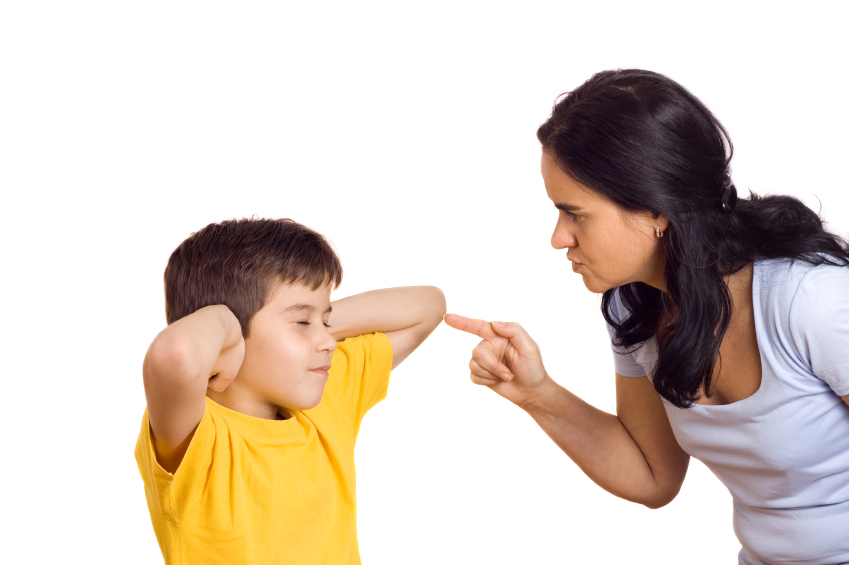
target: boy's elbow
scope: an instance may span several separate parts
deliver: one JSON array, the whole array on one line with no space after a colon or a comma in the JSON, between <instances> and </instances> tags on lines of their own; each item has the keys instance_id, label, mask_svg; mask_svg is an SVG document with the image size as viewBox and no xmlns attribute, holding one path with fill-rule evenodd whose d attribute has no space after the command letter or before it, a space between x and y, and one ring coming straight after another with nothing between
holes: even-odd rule
<instances>
[{"instance_id":1,"label":"boy's elbow","mask_svg":"<svg viewBox=\"0 0 849 565\"><path fill-rule=\"evenodd\" d=\"M441 322L447 311L447 306L445 297L443 291L439 288L435 286L428 286L429 304L433 319L435 321L434 326L435 327Z\"/></svg>"},{"instance_id":2,"label":"boy's elbow","mask_svg":"<svg viewBox=\"0 0 849 565\"><path fill-rule=\"evenodd\" d=\"M434 294L435 300L436 305L440 319L446 314L447 309L447 305L444 293L440 288L433 286L435 287L431 287Z\"/></svg>"},{"instance_id":3,"label":"boy's elbow","mask_svg":"<svg viewBox=\"0 0 849 565\"><path fill-rule=\"evenodd\" d=\"M168 335L163 332L158 335L151 344L146 356L145 369L145 378L166 379L172 383L191 380L199 373L196 353L191 342L180 335Z\"/></svg>"}]
</instances>

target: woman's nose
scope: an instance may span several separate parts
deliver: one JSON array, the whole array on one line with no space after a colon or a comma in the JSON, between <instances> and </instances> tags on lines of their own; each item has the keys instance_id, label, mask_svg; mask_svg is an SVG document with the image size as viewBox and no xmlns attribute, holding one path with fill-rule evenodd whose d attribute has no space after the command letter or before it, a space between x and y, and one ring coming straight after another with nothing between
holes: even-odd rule
<instances>
[{"instance_id":1,"label":"woman's nose","mask_svg":"<svg viewBox=\"0 0 849 565\"><path fill-rule=\"evenodd\" d=\"M573 233L567 224L567 220L563 218L563 214L561 212L561 217L559 217L551 238L551 244L554 249L563 249L576 246L577 242Z\"/></svg>"}]
</instances>

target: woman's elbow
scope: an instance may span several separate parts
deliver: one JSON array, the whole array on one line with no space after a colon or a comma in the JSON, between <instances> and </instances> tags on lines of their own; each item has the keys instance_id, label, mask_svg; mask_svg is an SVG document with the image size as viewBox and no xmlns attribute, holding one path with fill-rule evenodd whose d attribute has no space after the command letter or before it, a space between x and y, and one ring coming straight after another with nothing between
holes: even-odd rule
<instances>
[{"instance_id":1,"label":"woman's elbow","mask_svg":"<svg viewBox=\"0 0 849 565\"><path fill-rule=\"evenodd\" d=\"M681 488L681 483L678 484L659 491L655 493L654 492L652 497L640 502L643 505L650 509L658 509L667 505L675 499Z\"/></svg>"}]
</instances>

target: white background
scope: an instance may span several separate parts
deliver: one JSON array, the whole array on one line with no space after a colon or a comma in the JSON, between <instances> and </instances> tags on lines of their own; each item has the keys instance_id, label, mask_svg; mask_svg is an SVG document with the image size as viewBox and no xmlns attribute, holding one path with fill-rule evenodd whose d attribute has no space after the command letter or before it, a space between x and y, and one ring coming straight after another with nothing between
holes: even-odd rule
<instances>
[{"instance_id":1,"label":"white background","mask_svg":"<svg viewBox=\"0 0 849 565\"><path fill-rule=\"evenodd\" d=\"M849 233L846 164L848 42L838 3L805 2L803 10L778 2L443 2L67 2L3 2L0 15L0 181L2 189L3 418L3 562L161 563L132 453L144 405L140 365L148 343L164 325L162 274L169 253L182 239L209 222L242 216L291 217L324 233L339 250L346 276L336 298L385 285L434 284L445 290L450 313L522 322L540 344L551 375L602 410L614 409L613 369L598 301L548 241L557 215L542 189L535 132L556 97L603 69L641 67L667 74L700 96L727 127L735 144L734 177L740 191L793 194L821 210L835 232ZM393 374L388 398L365 418L358 448L359 536L364 563L734 563L738 546L731 528L731 498L709 471L694 461L679 498L663 509L651 510L616 498L592 484L518 408L468 380L467 362L476 339L443 326Z\"/></svg>"}]
</instances>

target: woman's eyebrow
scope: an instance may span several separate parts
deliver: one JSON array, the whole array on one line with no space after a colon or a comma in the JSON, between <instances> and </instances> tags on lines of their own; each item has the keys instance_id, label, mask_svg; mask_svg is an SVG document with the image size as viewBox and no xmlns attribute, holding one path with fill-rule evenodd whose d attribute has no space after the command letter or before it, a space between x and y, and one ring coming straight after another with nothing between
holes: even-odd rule
<instances>
[{"instance_id":1,"label":"woman's eyebrow","mask_svg":"<svg viewBox=\"0 0 849 565\"><path fill-rule=\"evenodd\" d=\"M554 203L554 207L565 212L575 212L581 210L580 206L571 205L563 203Z\"/></svg>"}]
</instances>

